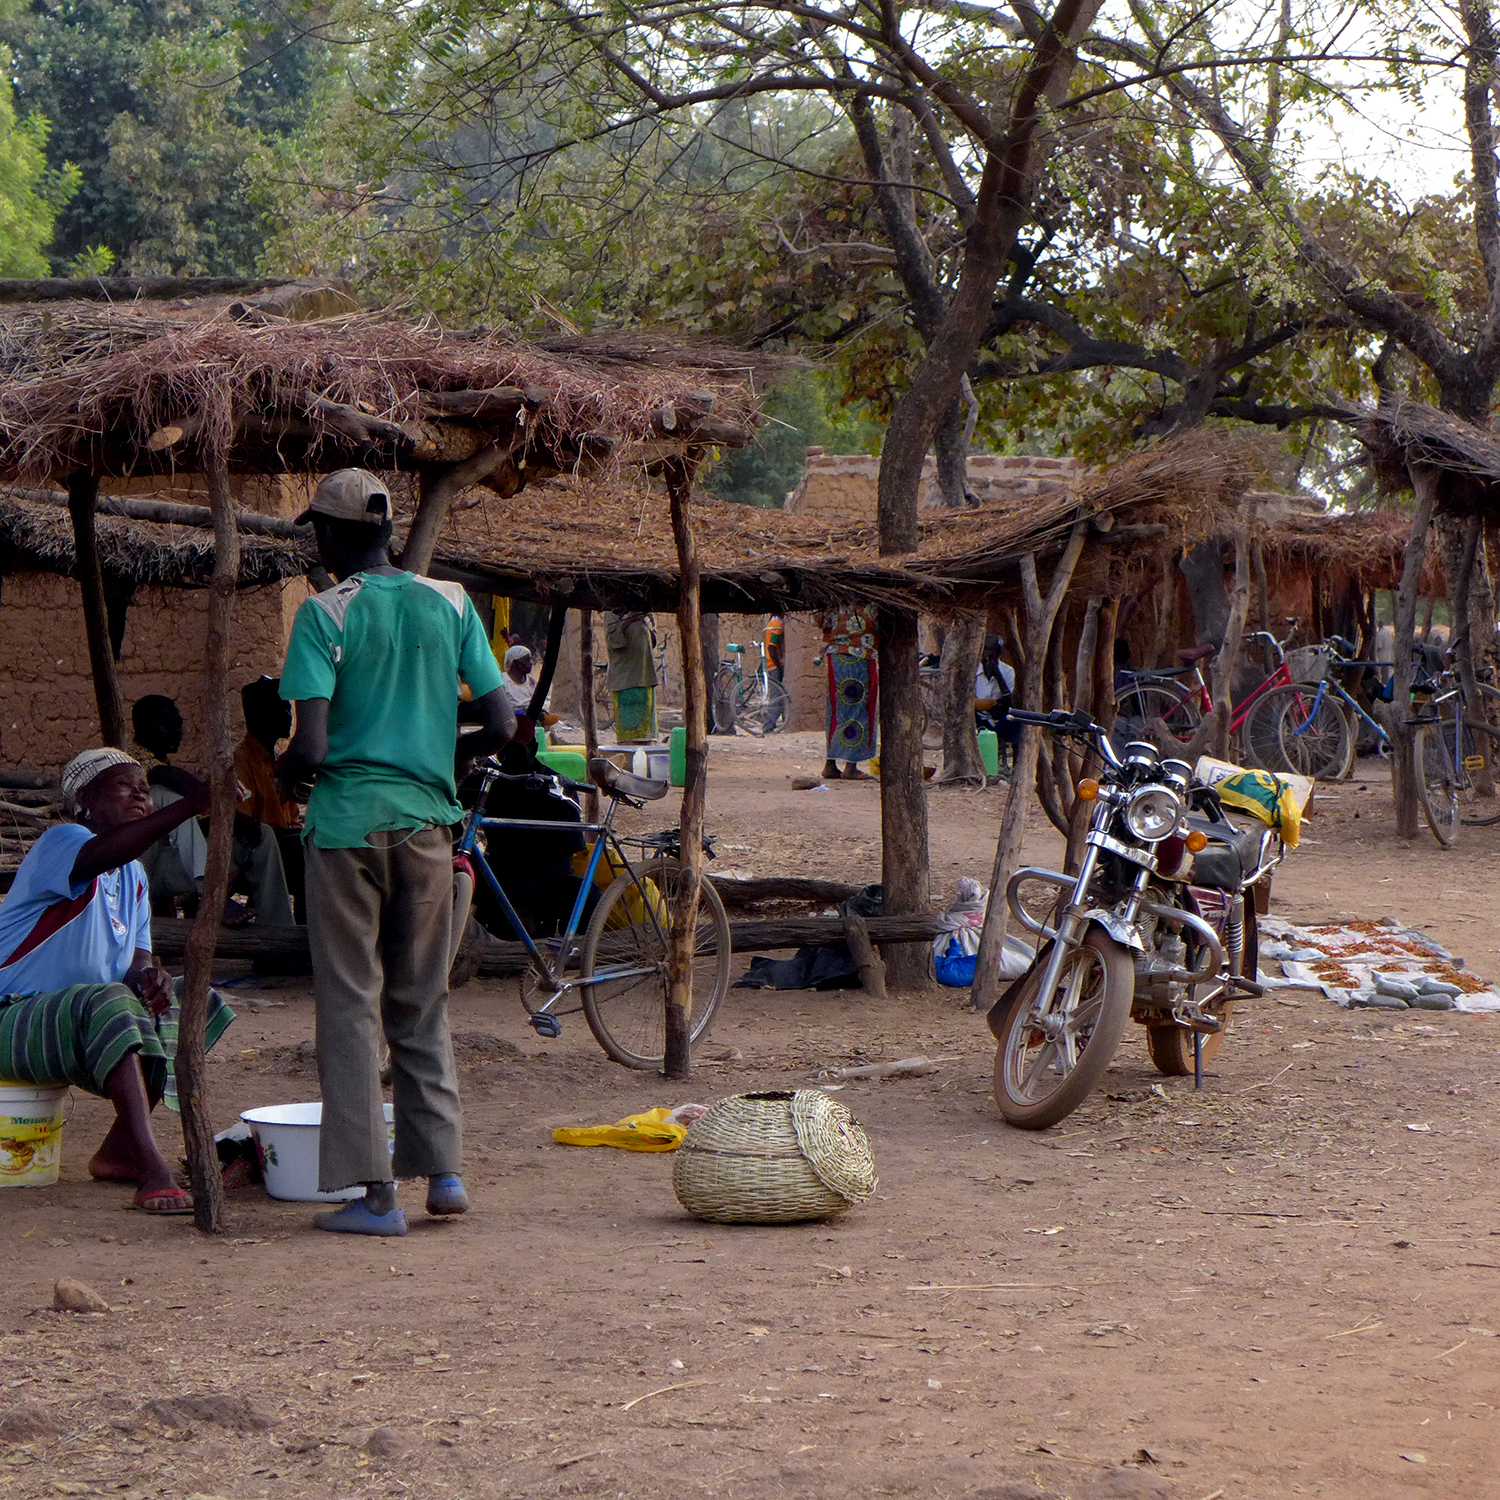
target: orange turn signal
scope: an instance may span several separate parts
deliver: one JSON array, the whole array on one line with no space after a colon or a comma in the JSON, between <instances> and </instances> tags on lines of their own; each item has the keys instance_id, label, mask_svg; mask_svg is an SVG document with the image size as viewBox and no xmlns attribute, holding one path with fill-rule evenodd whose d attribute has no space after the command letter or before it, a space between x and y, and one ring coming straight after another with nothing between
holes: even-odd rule
<instances>
[{"instance_id":1,"label":"orange turn signal","mask_svg":"<svg viewBox=\"0 0 1500 1500\"><path fill-rule=\"evenodd\" d=\"M1185 842L1187 850L1194 854L1202 851L1207 845L1209 841L1206 835L1202 831L1194 830L1187 835Z\"/></svg>"},{"instance_id":2,"label":"orange turn signal","mask_svg":"<svg viewBox=\"0 0 1500 1500\"><path fill-rule=\"evenodd\" d=\"M1099 791L1099 783L1094 778L1083 778L1076 785L1076 795L1085 802L1091 802L1097 798Z\"/></svg>"}]
</instances>

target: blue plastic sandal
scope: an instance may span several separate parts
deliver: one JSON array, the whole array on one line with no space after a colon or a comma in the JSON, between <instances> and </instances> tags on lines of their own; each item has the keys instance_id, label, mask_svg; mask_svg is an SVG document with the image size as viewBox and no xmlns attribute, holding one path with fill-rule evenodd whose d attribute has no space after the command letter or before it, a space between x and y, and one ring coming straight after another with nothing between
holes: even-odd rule
<instances>
[{"instance_id":1,"label":"blue plastic sandal","mask_svg":"<svg viewBox=\"0 0 1500 1500\"><path fill-rule=\"evenodd\" d=\"M388 1237L405 1236L408 1232L408 1224L403 1210L398 1206L384 1214L374 1214L363 1199L354 1199L339 1210L318 1215L314 1221L317 1227L328 1232Z\"/></svg>"},{"instance_id":2,"label":"blue plastic sandal","mask_svg":"<svg viewBox=\"0 0 1500 1500\"><path fill-rule=\"evenodd\" d=\"M460 1176L455 1173L434 1176L430 1178L426 1203L426 1212L433 1216L450 1216L462 1214L469 1209L469 1201Z\"/></svg>"}]
</instances>

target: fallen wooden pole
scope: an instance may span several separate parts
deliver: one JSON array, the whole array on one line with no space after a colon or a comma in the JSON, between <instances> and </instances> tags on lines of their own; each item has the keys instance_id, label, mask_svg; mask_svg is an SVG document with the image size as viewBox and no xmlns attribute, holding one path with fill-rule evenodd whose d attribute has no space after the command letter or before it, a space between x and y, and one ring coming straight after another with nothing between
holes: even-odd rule
<instances>
[{"instance_id":1,"label":"fallen wooden pole","mask_svg":"<svg viewBox=\"0 0 1500 1500\"><path fill-rule=\"evenodd\" d=\"M738 908L773 901L799 901L838 904L860 893L862 886L812 877L740 877L708 875L707 879L725 906Z\"/></svg>"},{"instance_id":2,"label":"fallen wooden pole","mask_svg":"<svg viewBox=\"0 0 1500 1500\"><path fill-rule=\"evenodd\" d=\"M843 917L812 917L730 922L732 950L739 955L845 942L846 930ZM254 924L220 929L216 959L243 961L261 959L306 965L310 960L306 928ZM936 912L865 919L865 927L873 944L929 942L943 930ZM479 974L485 977L508 977L524 971L529 961L525 945L516 941L503 941L487 937L482 941ZM192 922L184 919L158 919L152 923L155 953L166 963L180 963Z\"/></svg>"}]
</instances>

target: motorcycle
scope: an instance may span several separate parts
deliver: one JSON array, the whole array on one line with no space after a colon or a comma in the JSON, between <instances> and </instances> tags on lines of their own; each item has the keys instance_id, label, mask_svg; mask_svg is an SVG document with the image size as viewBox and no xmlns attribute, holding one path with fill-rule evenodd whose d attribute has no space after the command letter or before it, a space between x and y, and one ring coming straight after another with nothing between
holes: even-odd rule
<instances>
[{"instance_id":1,"label":"motorcycle","mask_svg":"<svg viewBox=\"0 0 1500 1500\"><path fill-rule=\"evenodd\" d=\"M1145 1025L1150 1057L1164 1075L1197 1074L1217 1054L1236 1001L1263 994L1257 974L1257 912L1267 908L1271 875L1285 854L1281 839L1271 828L1241 829L1229 820L1214 789L1196 782L1186 762L1164 758L1149 742L1130 742L1118 755L1104 730L1083 712L1028 713L1012 709L1012 717L1093 747L1102 766L1098 777L1080 780L1076 795L1093 806L1076 876L1034 867L1017 871L1004 894L1013 917L1039 940L1030 969L1007 989L986 1018L998 1042L993 1089L999 1112L1012 1125L1035 1130L1054 1125L1079 1106L1107 1070L1129 1020ZM1050 910L1039 916L1022 904L1022 889L1039 885L1056 888Z\"/></svg>"}]
</instances>

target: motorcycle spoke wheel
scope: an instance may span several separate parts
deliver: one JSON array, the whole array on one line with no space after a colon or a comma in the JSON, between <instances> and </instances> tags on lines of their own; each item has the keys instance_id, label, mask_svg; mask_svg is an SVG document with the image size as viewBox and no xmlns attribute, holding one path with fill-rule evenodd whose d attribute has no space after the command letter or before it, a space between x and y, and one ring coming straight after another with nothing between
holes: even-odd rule
<instances>
[{"instance_id":1,"label":"motorcycle spoke wheel","mask_svg":"<svg viewBox=\"0 0 1500 1500\"><path fill-rule=\"evenodd\" d=\"M1051 1005L1042 1010L1040 990L1050 949L1040 954L1030 974L1015 986L1007 1014L995 1029L998 1039L993 1093L1000 1113L1011 1125L1040 1130L1061 1121L1087 1097L1111 1063L1129 1014L1134 981L1131 960L1124 948L1096 929L1063 959Z\"/></svg>"}]
</instances>

